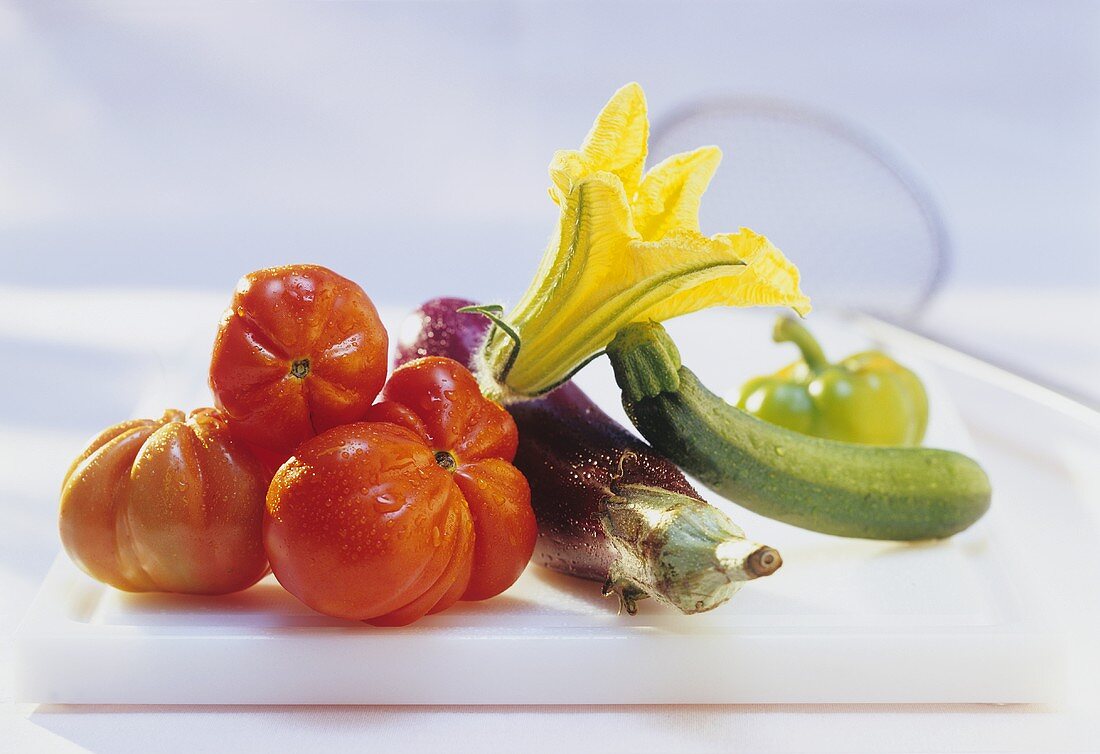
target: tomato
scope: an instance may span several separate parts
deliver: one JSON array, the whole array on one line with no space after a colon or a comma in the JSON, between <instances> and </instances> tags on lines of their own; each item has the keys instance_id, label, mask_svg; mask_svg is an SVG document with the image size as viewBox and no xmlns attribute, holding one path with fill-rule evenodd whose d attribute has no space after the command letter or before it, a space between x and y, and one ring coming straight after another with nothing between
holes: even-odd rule
<instances>
[{"instance_id":1,"label":"tomato","mask_svg":"<svg viewBox=\"0 0 1100 754\"><path fill-rule=\"evenodd\" d=\"M288 590L312 608L329 615L360 620L374 619L419 603L429 590L439 591L436 601L414 610L416 618L429 611L460 577L468 582L473 534L472 520L460 494L422 439L407 429L384 423L357 423L332 429L303 444L277 473L268 492L265 543L277 579Z\"/></svg>"},{"instance_id":2,"label":"tomato","mask_svg":"<svg viewBox=\"0 0 1100 754\"><path fill-rule=\"evenodd\" d=\"M295 265L258 270L242 278L218 328L210 369L210 384L218 407L225 412L236 435L282 462L299 443L329 428L360 420L384 384L387 368L388 339L374 305L358 285L323 267L312 265Z\"/></svg>"},{"instance_id":3,"label":"tomato","mask_svg":"<svg viewBox=\"0 0 1100 754\"><path fill-rule=\"evenodd\" d=\"M170 409L159 420L141 419L114 425L95 437L67 471L61 493L60 530L63 545L74 562L93 577L121 590L221 594L248 588L269 570L262 542L262 523L269 476L250 452L232 437L225 420L216 410L207 408L193 411L189 416Z\"/></svg>"},{"instance_id":4,"label":"tomato","mask_svg":"<svg viewBox=\"0 0 1100 754\"><path fill-rule=\"evenodd\" d=\"M506 590L521 574L533 552L537 532L527 481L512 464L518 440L515 424L504 408L483 398L471 373L451 359L433 357L413 362L395 371L383 392L383 400L367 411L367 421L331 429L302 444L277 473L268 492L264 531L266 548L276 577L290 592L321 613L385 625L403 625L464 600L484 600Z\"/></svg>"},{"instance_id":5,"label":"tomato","mask_svg":"<svg viewBox=\"0 0 1100 754\"><path fill-rule=\"evenodd\" d=\"M439 466L449 471L467 503L475 525L474 567L470 583L462 598L466 600L486 599L504 591L519 577L532 554L538 530L530 501L530 488L522 474L512 464L518 445L518 430L510 414L501 406L484 398L473 375L456 361L442 357L426 357L397 368L384 389L381 402L370 408L367 419L390 421L407 427L419 434L435 452Z\"/></svg>"}]
</instances>

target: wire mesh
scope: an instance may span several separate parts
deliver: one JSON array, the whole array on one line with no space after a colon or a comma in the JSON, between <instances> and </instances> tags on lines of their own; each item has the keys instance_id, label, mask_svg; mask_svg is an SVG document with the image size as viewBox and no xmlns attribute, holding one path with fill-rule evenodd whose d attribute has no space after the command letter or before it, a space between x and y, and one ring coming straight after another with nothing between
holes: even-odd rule
<instances>
[{"instance_id":1,"label":"wire mesh","mask_svg":"<svg viewBox=\"0 0 1100 754\"><path fill-rule=\"evenodd\" d=\"M672 154L712 143L723 149L724 161L705 197L700 217L704 232L711 233L746 226L767 236L802 269L804 289L818 306L852 308L906 320L917 316L941 287L947 276L951 254L949 238L940 214L926 190L891 151L853 125L831 115L785 101L745 97L730 97L693 102L656 121L651 136L652 164Z\"/></svg>"}]
</instances>

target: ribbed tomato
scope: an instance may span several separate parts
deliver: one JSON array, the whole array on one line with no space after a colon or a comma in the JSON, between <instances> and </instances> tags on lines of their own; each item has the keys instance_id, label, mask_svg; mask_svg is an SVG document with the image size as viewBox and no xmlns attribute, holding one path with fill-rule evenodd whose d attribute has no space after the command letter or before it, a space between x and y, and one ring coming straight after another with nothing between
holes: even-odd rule
<instances>
[{"instance_id":1,"label":"ribbed tomato","mask_svg":"<svg viewBox=\"0 0 1100 754\"><path fill-rule=\"evenodd\" d=\"M274 478L267 497L265 544L275 575L286 588L316 610L331 615L386 625L403 625L451 606L457 599L482 600L503 592L518 578L532 555L537 532L527 481L511 464L518 440L514 421L502 407L483 398L472 374L451 359L433 357L413 362L395 371L383 392L383 400L371 408L364 422L334 428L302 444Z\"/></svg>"},{"instance_id":2,"label":"ribbed tomato","mask_svg":"<svg viewBox=\"0 0 1100 754\"><path fill-rule=\"evenodd\" d=\"M293 265L259 270L243 277L221 322L214 345L210 371L210 383L217 406L227 414L233 430L245 441L270 452L281 463L299 443L329 428L360 420L384 384L387 368L388 339L372 301L357 284L317 265Z\"/></svg>"},{"instance_id":3,"label":"ribbed tomato","mask_svg":"<svg viewBox=\"0 0 1100 754\"><path fill-rule=\"evenodd\" d=\"M257 582L268 570L262 540L262 521L269 476L249 451L233 438L223 417L209 408L194 410L190 416L169 409L160 420L140 419L112 426L93 439L73 463L65 477L61 494L60 531L65 549L74 562L93 577L122 590L220 594L241 590Z\"/></svg>"}]
</instances>

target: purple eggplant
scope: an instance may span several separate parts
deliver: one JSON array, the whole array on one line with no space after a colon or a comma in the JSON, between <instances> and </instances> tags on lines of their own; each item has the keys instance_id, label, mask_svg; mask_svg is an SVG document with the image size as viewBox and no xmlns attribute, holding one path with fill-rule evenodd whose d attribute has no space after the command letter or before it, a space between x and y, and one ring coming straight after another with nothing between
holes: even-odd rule
<instances>
[{"instance_id":1,"label":"purple eggplant","mask_svg":"<svg viewBox=\"0 0 1100 754\"><path fill-rule=\"evenodd\" d=\"M770 574L782 564L776 550L746 540L742 531L724 513L703 501L678 468L606 414L570 381L542 398L507 406L517 424L520 440L515 464L529 480L539 532L534 558L537 563L558 572L604 583L604 594L616 594L628 613L634 614L637 600L647 596L690 614L710 610L728 600L745 581ZM457 311L474 303L450 297L430 300L413 313L403 327L395 358L397 365L428 355L447 356L470 366L491 325L483 315Z\"/></svg>"}]
</instances>

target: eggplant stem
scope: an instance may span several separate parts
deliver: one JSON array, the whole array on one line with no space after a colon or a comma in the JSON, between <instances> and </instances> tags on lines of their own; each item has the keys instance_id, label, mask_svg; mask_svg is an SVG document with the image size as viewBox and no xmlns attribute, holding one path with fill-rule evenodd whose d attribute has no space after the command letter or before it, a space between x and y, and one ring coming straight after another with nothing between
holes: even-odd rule
<instances>
[{"instance_id":1,"label":"eggplant stem","mask_svg":"<svg viewBox=\"0 0 1100 754\"><path fill-rule=\"evenodd\" d=\"M775 572L782 564L782 559L778 551L771 547L763 546L754 552L747 558L745 567L746 573L754 577L761 577L769 575Z\"/></svg>"}]
</instances>

